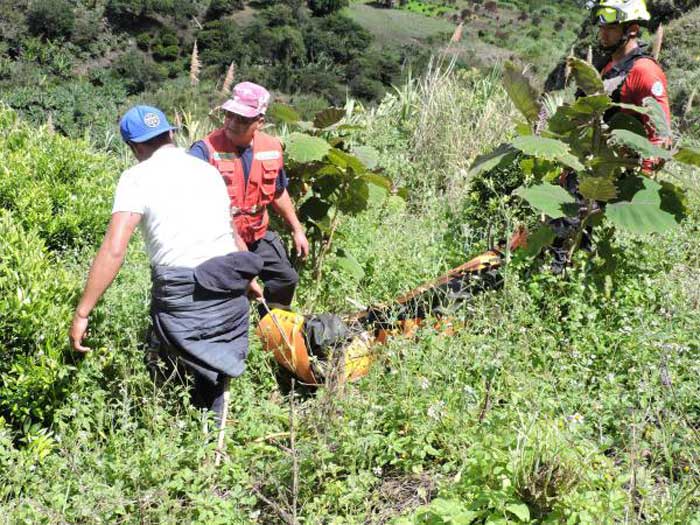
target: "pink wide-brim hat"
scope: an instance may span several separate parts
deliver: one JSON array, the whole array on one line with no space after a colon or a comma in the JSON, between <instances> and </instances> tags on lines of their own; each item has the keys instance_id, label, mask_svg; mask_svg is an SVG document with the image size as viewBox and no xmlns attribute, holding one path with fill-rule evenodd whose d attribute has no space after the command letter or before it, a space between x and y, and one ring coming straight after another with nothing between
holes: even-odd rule
<instances>
[{"instance_id":1,"label":"pink wide-brim hat","mask_svg":"<svg viewBox=\"0 0 700 525\"><path fill-rule=\"evenodd\" d=\"M266 113L270 99L270 93L263 87L251 82L242 82L233 87L233 97L225 102L220 109L246 117L253 117Z\"/></svg>"}]
</instances>

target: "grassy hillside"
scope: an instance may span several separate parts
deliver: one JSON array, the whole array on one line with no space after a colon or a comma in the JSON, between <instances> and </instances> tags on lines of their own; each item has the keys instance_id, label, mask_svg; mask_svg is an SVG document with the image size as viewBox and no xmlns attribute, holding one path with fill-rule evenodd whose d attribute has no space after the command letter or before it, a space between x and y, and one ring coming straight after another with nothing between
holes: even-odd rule
<instances>
[{"instance_id":1,"label":"grassy hillside","mask_svg":"<svg viewBox=\"0 0 700 525\"><path fill-rule=\"evenodd\" d=\"M147 322L149 268L139 239L133 243L123 271L94 315L89 342L95 351L81 359L66 350L65 335L72 305L109 214L109 194L126 159L94 151L88 143L60 138L48 128L33 129L4 106L0 111L1 200L0 343L4 356L0 400L0 523L142 523L273 524L298 522L306 524L577 523L696 523L700 517L700 443L696 432L700 415L697 352L700 342L699 240L700 201L695 190L688 193L691 215L681 227L664 235L641 237L619 233L611 239L616 270L601 279L597 258L581 253L567 276L554 277L542 261L515 260L506 268L504 289L475 299L455 317L459 329L449 337L425 327L415 339L398 339L379 349L370 374L360 382L291 401L281 395L273 378L273 363L253 339L247 373L233 382L226 460L220 468L213 467L214 435L203 433L200 413L188 405L186 391L175 383L153 384L143 363L143 335ZM482 189L500 183L498 179L469 180L465 169L471 158L511 135L514 113L496 77L433 69L430 75L405 85L372 110L356 106L349 119L360 128L350 140L377 147L384 171L409 192L408 200L376 195L369 211L342 219L336 243L356 259L363 272L350 272L331 256L320 284L303 268L298 310L348 312L353 304L388 299L483 250L489 236L507 235L519 216L511 196ZM672 169L678 180L697 180L697 172Z\"/></svg>"},{"instance_id":2,"label":"grassy hillside","mask_svg":"<svg viewBox=\"0 0 700 525\"><path fill-rule=\"evenodd\" d=\"M696 9L671 22L667 28L663 51L660 57L662 65L669 71L669 91L672 95L673 110L675 115L679 117L683 127L696 136L700 136L700 111L699 107L700 97L698 86L700 82L700 40L695 29L700 23L700 6Z\"/></svg>"},{"instance_id":3,"label":"grassy hillside","mask_svg":"<svg viewBox=\"0 0 700 525\"><path fill-rule=\"evenodd\" d=\"M463 23L462 38L459 44L449 46L448 52L457 56L462 63L473 67L490 68L506 59L518 59L532 64L535 72L546 73L554 64L553 57L566 50L575 39L577 29L587 13L578 3L570 1L558 2L556 8L550 4L536 1L506 2L485 2L461 1L450 3L412 1L395 9L388 9L375 2L366 1L354 1L347 10L348 15L374 35L379 45L392 46L416 45L434 50L443 50L448 43L458 23Z\"/></svg>"},{"instance_id":4,"label":"grassy hillside","mask_svg":"<svg viewBox=\"0 0 700 525\"><path fill-rule=\"evenodd\" d=\"M141 2L137 0L108 0L97 2L64 0L0 1L0 98L33 122L41 124L49 120L57 131L75 138L86 134L105 145L111 144L110 126L116 114L134 100L148 100L170 111L197 108L198 119L220 101L224 73L233 62L237 78L261 82L282 96L293 97L299 106L310 111L330 102L341 105L347 93L366 102L379 101L392 84L400 84L408 69L418 75L427 64L430 54L443 51L459 21L464 21L462 42L448 47L447 52L457 57L460 65L490 69L506 58L518 58L533 64L533 71L547 72L554 56L560 56L568 47L583 11L571 1L561 2L556 10L542 1L494 2L459 2L446 6L433 2L409 2L404 8L384 9L367 2L352 2L343 15L313 16L303 1L253 2L215 0L199 2ZM188 72L195 40L201 67L196 88L192 88Z\"/></svg>"},{"instance_id":5,"label":"grassy hillside","mask_svg":"<svg viewBox=\"0 0 700 525\"><path fill-rule=\"evenodd\" d=\"M373 4L362 2L354 2L347 10L347 14L364 28L374 35L378 45L400 45L423 40L438 35L451 34L455 27L453 23L445 18L431 17L405 10L380 8Z\"/></svg>"}]
</instances>

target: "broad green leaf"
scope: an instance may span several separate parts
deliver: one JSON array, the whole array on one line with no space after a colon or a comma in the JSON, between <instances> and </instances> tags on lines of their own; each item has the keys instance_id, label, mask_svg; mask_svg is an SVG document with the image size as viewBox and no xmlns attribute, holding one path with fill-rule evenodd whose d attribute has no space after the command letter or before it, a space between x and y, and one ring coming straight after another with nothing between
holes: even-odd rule
<instances>
[{"instance_id":1,"label":"broad green leaf","mask_svg":"<svg viewBox=\"0 0 700 525\"><path fill-rule=\"evenodd\" d=\"M345 117L346 113L344 109L331 107L318 112L314 117L313 123L316 128L321 129L325 129L341 121Z\"/></svg>"},{"instance_id":2,"label":"broad green leaf","mask_svg":"<svg viewBox=\"0 0 700 525\"><path fill-rule=\"evenodd\" d=\"M319 221L327 216L331 204L317 197L311 197L302 204L299 209L299 215L302 217L307 217L315 221Z\"/></svg>"},{"instance_id":3,"label":"broad green leaf","mask_svg":"<svg viewBox=\"0 0 700 525\"><path fill-rule=\"evenodd\" d=\"M365 175L361 176L368 184L369 195L368 202L368 207L372 208L382 206L386 201L392 197L391 192L387 190L386 186L380 186L370 181L365 180ZM397 198L397 200L401 201L401 198Z\"/></svg>"},{"instance_id":4,"label":"broad green leaf","mask_svg":"<svg viewBox=\"0 0 700 525\"><path fill-rule=\"evenodd\" d=\"M312 136L297 132L291 133L285 142L285 155L292 160L302 163L317 161L322 160L331 148L330 144L322 138Z\"/></svg>"},{"instance_id":5,"label":"broad green leaf","mask_svg":"<svg viewBox=\"0 0 700 525\"><path fill-rule=\"evenodd\" d=\"M569 146L565 143L556 139L542 137L534 136L524 136L518 137L512 142L512 146L528 155L548 160L557 161L577 171L583 171L585 168L574 155L569 152Z\"/></svg>"},{"instance_id":6,"label":"broad green leaf","mask_svg":"<svg viewBox=\"0 0 700 525\"><path fill-rule=\"evenodd\" d=\"M543 212L551 218L557 218L567 215L564 206L568 204L574 204L576 199L560 186L546 183L528 187L519 187L513 193L527 201L533 207Z\"/></svg>"},{"instance_id":7,"label":"broad green leaf","mask_svg":"<svg viewBox=\"0 0 700 525\"><path fill-rule=\"evenodd\" d=\"M342 124L338 126L337 125L336 131L345 131L350 132L363 130L366 128L365 127L361 125Z\"/></svg>"},{"instance_id":8,"label":"broad green leaf","mask_svg":"<svg viewBox=\"0 0 700 525\"><path fill-rule=\"evenodd\" d=\"M646 97L643 101L643 105L648 110L648 114L652 125L656 131L657 135L662 138L668 138L672 136L672 131L664 109L656 99L652 97Z\"/></svg>"},{"instance_id":9,"label":"broad green leaf","mask_svg":"<svg viewBox=\"0 0 700 525\"><path fill-rule=\"evenodd\" d=\"M484 172L489 171L500 165L504 165L512 161L515 157L517 153L513 147L507 144L501 144L500 146L490 153L478 156L471 165L468 174L469 177L477 176Z\"/></svg>"},{"instance_id":10,"label":"broad green leaf","mask_svg":"<svg viewBox=\"0 0 700 525\"><path fill-rule=\"evenodd\" d=\"M695 166L700 167L700 151L693 149L685 147L681 147L673 156L674 160L687 164Z\"/></svg>"},{"instance_id":11,"label":"broad green leaf","mask_svg":"<svg viewBox=\"0 0 700 525\"><path fill-rule=\"evenodd\" d=\"M527 245L524 252L530 257L534 257L538 256L542 249L550 245L556 236L554 232L548 225L542 225L537 231L532 234L528 235L527 241Z\"/></svg>"},{"instance_id":12,"label":"broad green leaf","mask_svg":"<svg viewBox=\"0 0 700 525\"><path fill-rule=\"evenodd\" d=\"M565 135L579 127L584 125L588 125L588 122L582 122L578 120L578 114L572 110L571 105L564 104L558 108L555 114L548 120L548 130L556 134Z\"/></svg>"},{"instance_id":13,"label":"broad green leaf","mask_svg":"<svg viewBox=\"0 0 700 525\"><path fill-rule=\"evenodd\" d=\"M686 191L682 188L666 181L660 181L661 187L660 193L661 199L661 206L662 210L671 213L679 223L687 216L688 196Z\"/></svg>"},{"instance_id":14,"label":"broad green leaf","mask_svg":"<svg viewBox=\"0 0 700 525\"><path fill-rule=\"evenodd\" d=\"M612 106L620 108L620 109L638 113L643 115L647 115L651 112L647 107L635 105L635 104L617 102L612 104Z\"/></svg>"},{"instance_id":15,"label":"broad green leaf","mask_svg":"<svg viewBox=\"0 0 700 525\"><path fill-rule=\"evenodd\" d=\"M312 225L321 233L326 236L330 235L331 231L331 218L327 215L318 220L310 219L307 221Z\"/></svg>"},{"instance_id":16,"label":"broad green leaf","mask_svg":"<svg viewBox=\"0 0 700 525\"><path fill-rule=\"evenodd\" d=\"M300 115L296 111L295 109L288 105L281 103L272 103L269 108L266 115L274 120L289 124L293 124L298 123L301 119Z\"/></svg>"},{"instance_id":17,"label":"broad green leaf","mask_svg":"<svg viewBox=\"0 0 700 525\"><path fill-rule=\"evenodd\" d=\"M616 112L610 120L609 119L608 125L610 129L622 129L627 130L641 136L646 137L646 131L643 125L639 119L631 115L621 112Z\"/></svg>"},{"instance_id":18,"label":"broad green leaf","mask_svg":"<svg viewBox=\"0 0 700 525\"><path fill-rule=\"evenodd\" d=\"M436 498L428 505L420 508L417 514L421 523L431 524L458 525L469 525L483 514L481 511L468 510L463 503L457 500L451 500L440 498Z\"/></svg>"},{"instance_id":19,"label":"broad green leaf","mask_svg":"<svg viewBox=\"0 0 700 525\"><path fill-rule=\"evenodd\" d=\"M393 188L393 184L390 178L380 174L371 172L368 172L360 176L363 180L386 191L391 192Z\"/></svg>"},{"instance_id":20,"label":"broad green leaf","mask_svg":"<svg viewBox=\"0 0 700 525\"><path fill-rule=\"evenodd\" d=\"M343 170L337 166L329 163L322 163L320 168L315 171L316 178L327 176L338 176L342 178L344 174Z\"/></svg>"},{"instance_id":21,"label":"broad green leaf","mask_svg":"<svg viewBox=\"0 0 700 525\"><path fill-rule=\"evenodd\" d=\"M612 106L612 102L609 96L604 94L595 94L597 95L586 96L578 98L574 104L564 104L558 107L554 115L550 119L548 123L548 128L550 131L560 135L565 135L578 128L588 128L596 120L600 119L604 112Z\"/></svg>"},{"instance_id":22,"label":"broad green leaf","mask_svg":"<svg viewBox=\"0 0 700 525\"><path fill-rule=\"evenodd\" d=\"M577 57L569 57L566 62L570 68L577 85L588 95L592 95L598 93L602 93L604 90L604 85L599 73L591 64Z\"/></svg>"},{"instance_id":23,"label":"broad green leaf","mask_svg":"<svg viewBox=\"0 0 700 525\"><path fill-rule=\"evenodd\" d=\"M581 179L580 181L578 190L584 198L591 200L602 201L607 202L617 197L617 189L613 181L607 178L587 176Z\"/></svg>"},{"instance_id":24,"label":"broad green leaf","mask_svg":"<svg viewBox=\"0 0 700 525\"><path fill-rule=\"evenodd\" d=\"M538 120L540 109L540 105L538 99L538 93L527 78L520 69L510 62L506 62L504 69L504 86L515 106L525 117L530 122L534 122Z\"/></svg>"},{"instance_id":25,"label":"broad green leaf","mask_svg":"<svg viewBox=\"0 0 700 525\"><path fill-rule=\"evenodd\" d=\"M357 157L337 148L331 148L328 154L328 160L335 165L344 169L349 169L358 174L364 173L368 170L365 166Z\"/></svg>"},{"instance_id":26,"label":"broad green leaf","mask_svg":"<svg viewBox=\"0 0 700 525\"><path fill-rule=\"evenodd\" d=\"M614 143L624 146L639 154L641 158L652 158L656 157L669 160L672 156L669 151L653 144L646 138L624 129L616 129L611 132L611 138Z\"/></svg>"},{"instance_id":27,"label":"broad green leaf","mask_svg":"<svg viewBox=\"0 0 700 525\"><path fill-rule=\"evenodd\" d=\"M525 504L510 504L505 507L505 510L511 513L517 517L521 522L530 522L530 514L528 506Z\"/></svg>"},{"instance_id":28,"label":"broad green leaf","mask_svg":"<svg viewBox=\"0 0 700 525\"><path fill-rule=\"evenodd\" d=\"M516 133L519 135L532 135L533 133L532 125L526 122L522 121L521 121L516 124L515 129Z\"/></svg>"},{"instance_id":29,"label":"broad green leaf","mask_svg":"<svg viewBox=\"0 0 700 525\"><path fill-rule=\"evenodd\" d=\"M339 248L336 255L336 258L334 262L336 266L343 270L357 281L359 281L364 277L365 273L364 269L353 255Z\"/></svg>"},{"instance_id":30,"label":"broad green leaf","mask_svg":"<svg viewBox=\"0 0 700 525\"><path fill-rule=\"evenodd\" d=\"M619 176L622 172L639 166L639 162L635 159L631 159L623 157L605 156L593 157L589 162L589 166L596 177L602 177L613 180Z\"/></svg>"},{"instance_id":31,"label":"broad green leaf","mask_svg":"<svg viewBox=\"0 0 700 525\"><path fill-rule=\"evenodd\" d=\"M372 170L377 166L379 159L379 152L374 148L370 146L358 146L354 148L352 153L363 163L366 168Z\"/></svg>"},{"instance_id":32,"label":"broad green leaf","mask_svg":"<svg viewBox=\"0 0 700 525\"><path fill-rule=\"evenodd\" d=\"M579 97L574 104L571 105L571 111L579 116L583 119L589 117L602 114L612 106L612 100L607 94L597 94L594 95Z\"/></svg>"},{"instance_id":33,"label":"broad green leaf","mask_svg":"<svg viewBox=\"0 0 700 525\"><path fill-rule=\"evenodd\" d=\"M634 195L631 201L624 201L610 204L606 207L605 216L617 227L637 234L656 233L664 232L678 226L673 214L667 212L662 209L662 198L661 194L662 186L656 182L646 177L640 177L634 181L639 182L641 187Z\"/></svg>"},{"instance_id":34,"label":"broad green leaf","mask_svg":"<svg viewBox=\"0 0 700 525\"><path fill-rule=\"evenodd\" d=\"M369 197L369 189L366 181L359 178L353 180L345 190L340 195L337 205L340 211L346 213L355 214L365 210L367 208Z\"/></svg>"},{"instance_id":35,"label":"broad green leaf","mask_svg":"<svg viewBox=\"0 0 700 525\"><path fill-rule=\"evenodd\" d=\"M535 159L530 157L524 157L520 162L520 168L524 175L532 175L535 170Z\"/></svg>"}]
</instances>

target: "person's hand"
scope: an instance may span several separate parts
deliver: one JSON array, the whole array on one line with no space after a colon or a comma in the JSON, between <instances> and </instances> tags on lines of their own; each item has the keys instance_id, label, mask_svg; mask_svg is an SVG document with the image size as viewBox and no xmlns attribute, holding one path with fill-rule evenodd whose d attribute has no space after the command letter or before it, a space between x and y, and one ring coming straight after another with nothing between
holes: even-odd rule
<instances>
[{"instance_id":1,"label":"person's hand","mask_svg":"<svg viewBox=\"0 0 700 525\"><path fill-rule=\"evenodd\" d=\"M257 281L257 278L250 281L248 288L248 295L251 299L255 300L259 300L263 299L263 291L260 285Z\"/></svg>"},{"instance_id":2,"label":"person's hand","mask_svg":"<svg viewBox=\"0 0 700 525\"><path fill-rule=\"evenodd\" d=\"M88 325L88 318L80 316L77 312L74 315L69 332L70 344L74 351L85 353L91 350L90 348L82 345L82 342L86 334Z\"/></svg>"},{"instance_id":3,"label":"person's hand","mask_svg":"<svg viewBox=\"0 0 700 525\"><path fill-rule=\"evenodd\" d=\"M309 244L307 239L303 230L300 229L293 232L293 239L297 257L299 257L303 260L308 256L309 250Z\"/></svg>"}]
</instances>

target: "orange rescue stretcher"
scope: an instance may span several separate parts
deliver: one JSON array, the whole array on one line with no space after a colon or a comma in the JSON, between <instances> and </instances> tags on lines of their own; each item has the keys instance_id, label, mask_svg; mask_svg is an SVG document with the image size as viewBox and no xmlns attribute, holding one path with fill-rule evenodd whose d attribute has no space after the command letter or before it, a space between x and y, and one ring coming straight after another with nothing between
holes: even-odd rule
<instances>
[{"instance_id":1,"label":"orange rescue stretcher","mask_svg":"<svg viewBox=\"0 0 700 525\"><path fill-rule=\"evenodd\" d=\"M401 336L412 337L429 315L436 319L435 328L441 332L450 333L454 331L453 323L444 306L459 303L485 290L497 288L503 283L499 271L505 261L505 250L513 251L527 245L527 230L522 226L514 234L508 244L504 242L434 280L423 284L398 298L390 304L379 304L345 317L341 320L347 329L327 348L320 352L310 340L307 331L315 321L298 313L276 308L271 310L260 320L256 332L265 351L272 352L277 363L305 385L320 386L334 370L340 382L354 381L366 375L374 359L373 355L377 345L385 343L390 337Z\"/></svg>"}]
</instances>

